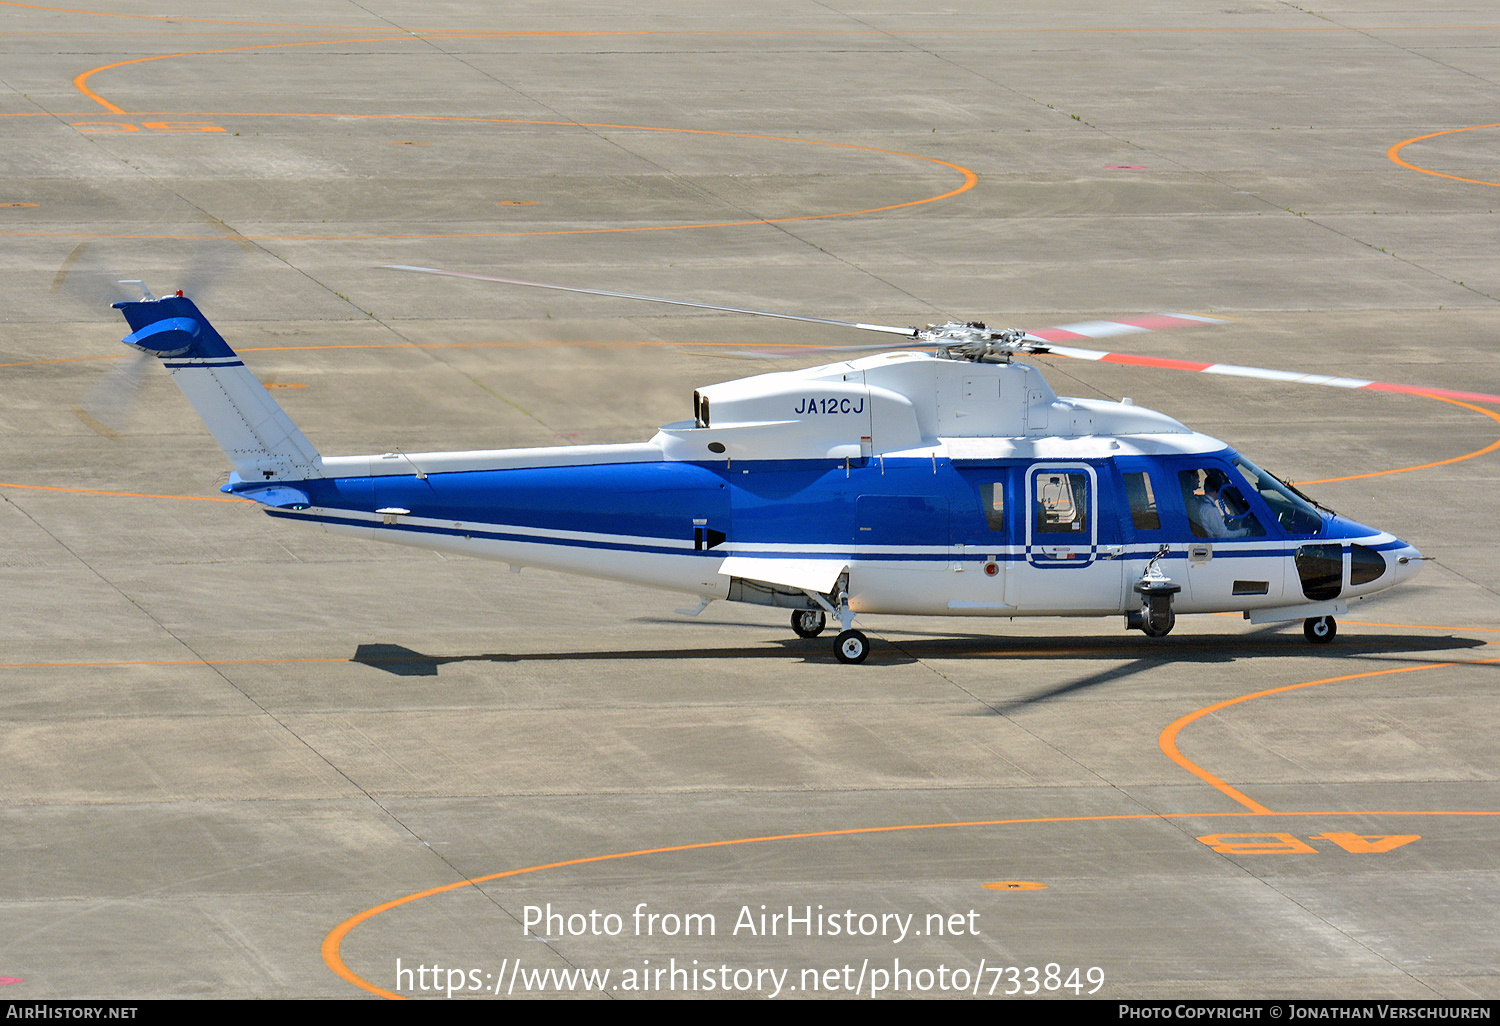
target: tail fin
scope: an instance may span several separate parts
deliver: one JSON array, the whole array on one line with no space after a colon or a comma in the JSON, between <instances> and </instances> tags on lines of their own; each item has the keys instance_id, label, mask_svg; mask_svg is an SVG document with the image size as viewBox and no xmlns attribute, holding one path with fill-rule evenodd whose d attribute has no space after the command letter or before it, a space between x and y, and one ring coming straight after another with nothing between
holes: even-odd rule
<instances>
[{"instance_id":1,"label":"tail fin","mask_svg":"<svg viewBox=\"0 0 1500 1026\"><path fill-rule=\"evenodd\" d=\"M134 348L159 357L233 465L239 479L248 485L323 477L321 459L316 450L193 303L179 294L155 300L118 302L112 305L122 312L133 332L122 341Z\"/></svg>"}]
</instances>

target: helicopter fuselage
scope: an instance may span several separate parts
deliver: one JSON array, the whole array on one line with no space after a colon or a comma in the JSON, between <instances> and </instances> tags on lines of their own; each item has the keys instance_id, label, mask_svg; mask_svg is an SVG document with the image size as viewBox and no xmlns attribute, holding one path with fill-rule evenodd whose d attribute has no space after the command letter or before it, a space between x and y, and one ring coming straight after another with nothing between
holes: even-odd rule
<instances>
[{"instance_id":1,"label":"helicopter fuselage","mask_svg":"<svg viewBox=\"0 0 1500 1026\"><path fill-rule=\"evenodd\" d=\"M973 616L1117 616L1157 637L1171 629L1175 613L1239 611L1255 622L1298 619L1328 618L1414 575L1422 557L1406 541L1323 510L1219 441L1131 403L1057 397L1034 366L898 352L706 386L693 394L693 419L666 425L644 444L321 457L191 302L180 297L118 304L135 330L125 342L161 358L236 468L224 491L262 503L271 515L351 535L678 591L805 611L816 634L825 614L842 620L841 660L861 661L868 643L851 625L856 613Z\"/></svg>"},{"instance_id":2,"label":"helicopter fuselage","mask_svg":"<svg viewBox=\"0 0 1500 1026\"><path fill-rule=\"evenodd\" d=\"M271 509L280 518L311 520L337 532L688 592L704 597L810 609L841 580L855 613L991 616L1124 614L1141 606L1133 586L1150 560L1183 588L1174 601L1177 612L1259 611L1335 604L1391 587L1415 573L1414 549L1393 536L1314 508L1223 444L1154 412L1127 404L1057 398L1033 368L1023 364L965 364L900 353L699 389L695 421L667 425L647 444L323 458L324 480L305 482L308 509ZM1192 515L1207 505L1202 483L1215 472L1234 482L1238 495L1216 528ZM919 376L938 384L929 410L890 378ZM922 421L937 429L1019 427L1014 435L928 435ZM885 373L886 385L868 383L871 368Z\"/></svg>"}]
</instances>

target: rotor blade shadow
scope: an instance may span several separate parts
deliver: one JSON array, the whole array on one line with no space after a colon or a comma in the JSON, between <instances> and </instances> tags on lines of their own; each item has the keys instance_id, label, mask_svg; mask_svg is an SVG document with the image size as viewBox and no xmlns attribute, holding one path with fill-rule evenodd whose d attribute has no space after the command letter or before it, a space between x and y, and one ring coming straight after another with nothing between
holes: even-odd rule
<instances>
[{"instance_id":1,"label":"rotor blade shadow","mask_svg":"<svg viewBox=\"0 0 1500 1026\"><path fill-rule=\"evenodd\" d=\"M996 704L988 704L988 712L980 715L1005 715L1076 692L1082 691L1157 668L1170 661L1156 657L1139 660L1073 681Z\"/></svg>"},{"instance_id":2,"label":"rotor blade shadow","mask_svg":"<svg viewBox=\"0 0 1500 1026\"><path fill-rule=\"evenodd\" d=\"M1153 651L1129 662L998 703L987 703L987 710L977 715L1005 715L1022 709L1133 676L1165 665L1186 663L1207 664L1235 662L1242 658L1293 657L1301 658L1415 655L1430 659L1432 654L1481 648L1487 643L1474 639L1454 637L1432 638L1383 637L1351 639L1324 650L1312 650L1303 642L1288 635L1257 634L1235 638L1236 645L1205 646L1200 639L1183 639L1173 646L1168 639L1131 639L1151 646ZM1060 653L1044 639L1025 639L1032 642L1031 649L1009 645L1003 653L1014 658L1056 660L1105 658L1120 654L1120 646ZM947 653L930 642L899 645L916 659L975 655L971 648ZM1243 643L1250 638L1257 643L1249 647ZM992 654L1002 654L998 647Z\"/></svg>"}]
</instances>

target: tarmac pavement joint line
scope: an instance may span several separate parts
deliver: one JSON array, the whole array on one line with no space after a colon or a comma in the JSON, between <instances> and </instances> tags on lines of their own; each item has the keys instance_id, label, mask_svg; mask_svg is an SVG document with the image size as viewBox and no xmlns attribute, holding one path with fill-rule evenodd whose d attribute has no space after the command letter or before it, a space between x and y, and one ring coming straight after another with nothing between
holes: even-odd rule
<instances>
[{"instance_id":1,"label":"tarmac pavement joint line","mask_svg":"<svg viewBox=\"0 0 1500 1026\"><path fill-rule=\"evenodd\" d=\"M637 857L739 845L909 831L981 827L1075 823L1260 817L1365 816L1500 816L1497 810L1323 810L1294 812L1153 813L1031 818L882 826L764 836L704 842L584 857L515 869L458 881L385 902L347 919L328 933L321 946L322 957L330 969L348 982L375 995L393 1000L409 999L370 983L349 969L341 958L341 942L354 928L384 912L436 895L504 878L568 867Z\"/></svg>"}]
</instances>

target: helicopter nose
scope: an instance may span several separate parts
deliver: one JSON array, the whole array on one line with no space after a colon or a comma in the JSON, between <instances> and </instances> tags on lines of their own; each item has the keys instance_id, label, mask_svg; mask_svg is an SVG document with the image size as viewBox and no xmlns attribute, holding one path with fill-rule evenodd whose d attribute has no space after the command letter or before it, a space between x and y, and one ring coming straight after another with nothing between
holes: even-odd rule
<instances>
[{"instance_id":1,"label":"helicopter nose","mask_svg":"<svg viewBox=\"0 0 1500 1026\"><path fill-rule=\"evenodd\" d=\"M1402 547L1387 550L1385 554L1394 573L1394 583L1399 583L1410 579L1420 572L1425 558L1419 550L1408 543L1402 542Z\"/></svg>"}]
</instances>

